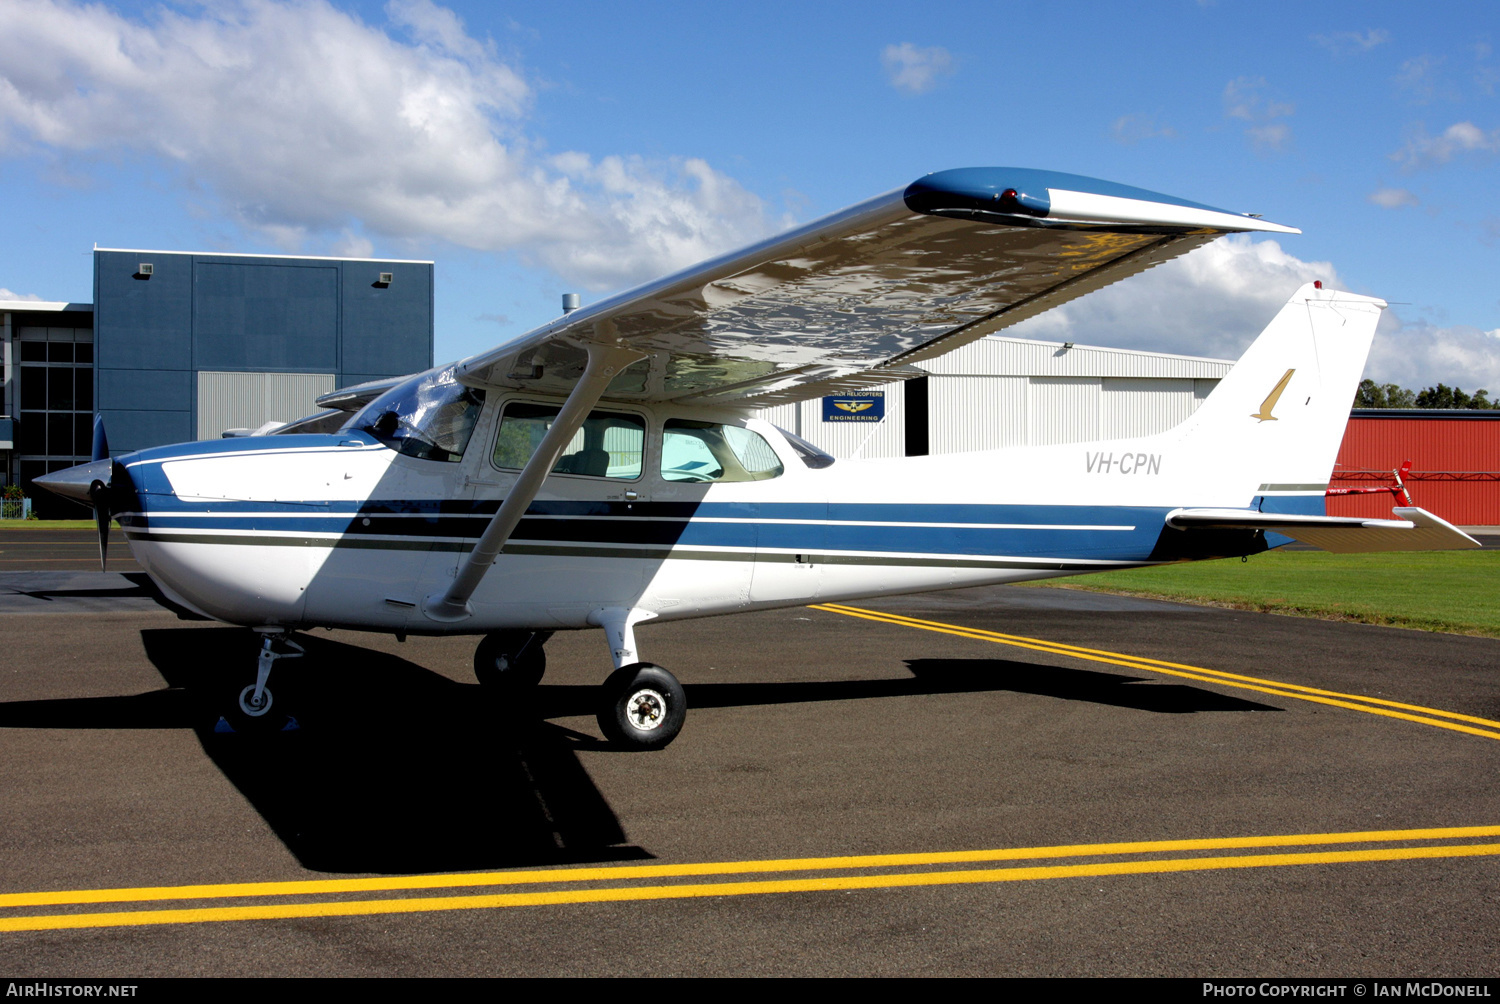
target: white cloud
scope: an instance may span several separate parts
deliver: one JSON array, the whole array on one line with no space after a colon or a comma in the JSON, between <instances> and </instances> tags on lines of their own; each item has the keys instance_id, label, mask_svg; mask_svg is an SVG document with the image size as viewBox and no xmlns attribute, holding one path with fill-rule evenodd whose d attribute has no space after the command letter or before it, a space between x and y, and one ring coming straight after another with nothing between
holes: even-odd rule
<instances>
[{"instance_id":1,"label":"white cloud","mask_svg":"<svg viewBox=\"0 0 1500 1004\"><path fill-rule=\"evenodd\" d=\"M1112 123L1111 134L1115 141L1127 145L1131 145L1142 140L1154 138L1174 138L1177 132L1169 126L1159 124L1154 117L1130 114L1122 116Z\"/></svg>"},{"instance_id":2,"label":"white cloud","mask_svg":"<svg viewBox=\"0 0 1500 1004\"><path fill-rule=\"evenodd\" d=\"M1245 134L1255 147L1262 150L1279 152L1290 148L1292 135L1289 124L1277 120L1291 117L1295 112L1295 104L1268 98L1262 92L1268 87L1265 78L1243 76L1228 82L1222 95L1226 116L1246 122Z\"/></svg>"},{"instance_id":3,"label":"white cloud","mask_svg":"<svg viewBox=\"0 0 1500 1004\"><path fill-rule=\"evenodd\" d=\"M1480 388L1490 389L1492 395L1500 391L1500 329L1487 332L1471 325L1437 326L1424 321L1404 322L1391 310L1387 310L1377 333L1365 375L1379 383L1394 383L1416 390L1439 383L1461 387L1471 393Z\"/></svg>"},{"instance_id":4,"label":"white cloud","mask_svg":"<svg viewBox=\"0 0 1500 1004\"><path fill-rule=\"evenodd\" d=\"M1416 206L1419 202L1417 196L1408 189L1383 187L1367 196L1368 201L1386 209L1396 209L1406 206Z\"/></svg>"},{"instance_id":5,"label":"white cloud","mask_svg":"<svg viewBox=\"0 0 1500 1004\"><path fill-rule=\"evenodd\" d=\"M1296 289L1308 281L1321 280L1332 287L1341 284L1334 266L1327 262L1305 262L1285 252L1275 240L1255 241L1246 236L1228 236L1186 255L1037 317L1004 332L1018 336L1236 359Z\"/></svg>"},{"instance_id":6,"label":"white cloud","mask_svg":"<svg viewBox=\"0 0 1500 1004\"><path fill-rule=\"evenodd\" d=\"M1307 281L1322 280L1327 287L1348 288L1331 262L1307 262L1285 252L1277 241L1231 235L1187 255L1005 330L1005 335L1232 359L1237 359L1294 292ZM1472 391L1481 386L1500 391L1500 331L1486 333L1466 326L1440 327L1421 322L1405 324L1393 310L1384 312L1366 369L1366 377L1416 389L1442 382Z\"/></svg>"},{"instance_id":7,"label":"white cloud","mask_svg":"<svg viewBox=\"0 0 1500 1004\"><path fill-rule=\"evenodd\" d=\"M394 0L386 6L391 31L370 25L322 0L232 0L179 11L161 8L146 22L66 0L6 0L6 29L0 33L0 153L74 155L79 161L120 154L142 154L173 165L187 183L213 193L231 218L292 249L314 236L338 239L349 251L365 248L370 236L417 242L439 240L481 250L513 252L585 288L600 289L652 277L758 236L769 228L761 201L701 160L541 154L524 129L533 88L486 43L470 37L456 14L427 0Z\"/></svg>"},{"instance_id":8,"label":"white cloud","mask_svg":"<svg viewBox=\"0 0 1500 1004\"><path fill-rule=\"evenodd\" d=\"M1468 121L1452 124L1438 136L1429 136L1422 125L1415 126L1401 149L1389 155L1390 159L1397 161L1408 172L1442 165L1465 153L1500 153L1500 128L1486 132Z\"/></svg>"},{"instance_id":9,"label":"white cloud","mask_svg":"<svg viewBox=\"0 0 1500 1004\"><path fill-rule=\"evenodd\" d=\"M1291 136L1290 127L1285 123L1280 122L1248 127L1245 133L1257 148L1279 151L1285 150L1290 146Z\"/></svg>"},{"instance_id":10,"label":"white cloud","mask_svg":"<svg viewBox=\"0 0 1500 1004\"><path fill-rule=\"evenodd\" d=\"M882 51L881 60L889 81L896 89L912 94L926 93L934 88L940 78L952 75L955 69L955 61L949 51L941 47L917 47L907 41L897 45L889 45Z\"/></svg>"},{"instance_id":11,"label":"white cloud","mask_svg":"<svg viewBox=\"0 0 1500 1004\"><path fill-rule=\"evenodd\" d=\"M1409 93L1413 103L1422 104L1432 101L1438 94L1440 84L1439 72L1445 61L1443 57L1434 57L1428 54L1404 60L1394 80L1398 88Z\"/></svg>"},{"instance_id":12,"label":"white cloud","mask_svg":"<svg viewBox=\"0 0 1500 1004\"><path fill-rule=\"evenodd\" d=\"M1344 31L1312 36L1313 41L1339 55L1364 52L1388 41L1390 37L1389 32L1383 29L1371 28L1364 31Z\"/></svg>"},{"instance_id":13,"label":"white cloud","mask_svg":"<svg viewBox=\"0 0 1500 1004\"><path fill-rule=\"evenodd\" d=\"M41 301L41 297L36 294L22 294L16 293L4 287L0 287L0 300L7 301Z\"/></svg>"},{"instance_id":14,"label":"white cloud","mask_svg":"<svg viewBox=\"0 0 1500 1004\"><path fill-rule=\"evenodd\" d=\"M357 258L369 258L374 256L374 244L369 238L355 233L351 230L346 228L343 232L343 236L333 244L331 249L333 254L340 257Z\"/></svg>"}]
</instances>

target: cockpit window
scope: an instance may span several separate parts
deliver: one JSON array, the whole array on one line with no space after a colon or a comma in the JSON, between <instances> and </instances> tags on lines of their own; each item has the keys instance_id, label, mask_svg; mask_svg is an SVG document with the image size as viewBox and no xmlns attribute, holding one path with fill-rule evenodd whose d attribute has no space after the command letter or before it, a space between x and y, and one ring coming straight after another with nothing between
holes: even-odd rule
<instances>
[{"instance_id":1,"label":"cockpit window","mask_svg":"<svg viewBox=\"0 0 1500 1004\"><path fill-rule=\"evenodd\" d=\"M440 371L421 374L394 387L362 409L345 427L366 431L403 454L423 459L452 462L460 461L484 403L484 391L457 383L453 366Z\"/></svg>"},{"instance_id":2,"label":"cockpit window","mask_svg":"<svg viewBox=\"0 0 1500 1004\"><path fill-rule=\"evenodd\" d=\"M644 419L634 414L592 410L560 456L552 472L629 480L639 478L642 472L645 425ZM559 407L512 401L505 406L493 456L495 467L517 469L526 465L560 412Z\"/></svg>"},{"instance_id":3,"label":"cockpit window","mask_svg":"<svg viewBox=\"0 0 1500 1004\"><path fill-rule=\"evenodd\" d=\"M766 480L780 476L784 469L778 457L763 437L747 429L707 422L673 419L665 422L661 466L663 480L678 482L737 482Z\"/></svg>"}]
</instances>

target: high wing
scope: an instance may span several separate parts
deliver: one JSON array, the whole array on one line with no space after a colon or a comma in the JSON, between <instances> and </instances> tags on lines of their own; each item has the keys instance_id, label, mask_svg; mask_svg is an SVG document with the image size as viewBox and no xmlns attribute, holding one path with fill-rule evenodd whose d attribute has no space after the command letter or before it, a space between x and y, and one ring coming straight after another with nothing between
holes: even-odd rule
<instances>
[{"instance_id":1,"label":"high wing","mask_svg":"<svg viewBox=\"0 0 1500 1004\"><path fill-rule=\"evenodd\" d=\"M457 376L463 383L567 395L582 377L590 347L619 346L647 354L612 376L603 398L700 404L743 403L764 407L922 375L913 365L1201 246L1223 234L1248 231L1297 233L1301 231L1161 194L1075 175L1014 168L970 168L940 172L807 225L574 311L501 347L460 361Z\"/></svg>"},{"instance_id":2,"label":"high wing","mask_svg":"<svg viewBox=\"0 0 1500 1004\"><path fill-rule=\"evenodd\" d=\"M1238 530L1251 529L1275 532L1334 553L1355 553L1467 549L1481 548L1480 542L1433 514L1418 507L1398 507L1393 510L1396 520L1256 512L1252 510L1222 509L1177 509L1167 515L1166 525L1181 530Z\"/></svg>"}]
</instances>

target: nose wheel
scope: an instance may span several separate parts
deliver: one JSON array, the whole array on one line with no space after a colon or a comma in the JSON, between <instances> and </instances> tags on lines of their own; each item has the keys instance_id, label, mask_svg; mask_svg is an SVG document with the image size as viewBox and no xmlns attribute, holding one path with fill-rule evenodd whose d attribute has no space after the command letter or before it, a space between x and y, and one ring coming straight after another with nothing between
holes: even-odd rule
<instances>
[{"instance_id":1,"label":"nose wheel","mask_svg":"<svg viewBox=\"0 0 1500 1004\"><path fill-rule=\"evenodd\" d=\"M269 688L261 687L258 695L254 684L246 687L240 692L238 700L238 708L241 714L248 718L260 718L268 714L273 702L273 696Z\"/></svg>"},{"instance_id":2,"label":"nose wheel","mask_svg":"<svg viewBox=\"0 0 1500 1004\"><path fill-rule=\"evenodd\" d=\"M606 738L617 746L632 750L643 751L663 749L676 738L685 721L686 703L684 689L673 675L661 667L648 663L635 663L616 670L603 684L597 721Z\"/></svg>"}]
</instances>

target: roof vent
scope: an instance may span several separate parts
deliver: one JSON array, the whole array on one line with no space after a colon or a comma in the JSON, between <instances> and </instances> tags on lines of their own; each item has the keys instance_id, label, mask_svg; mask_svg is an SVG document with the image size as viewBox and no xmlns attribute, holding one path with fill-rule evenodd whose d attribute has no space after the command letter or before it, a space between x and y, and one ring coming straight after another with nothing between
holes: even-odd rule
<instances>
[{"instance_id":1,"label":"roof vent","mask_svg":"<svg viewBox=\"0 0 1500 1004\"><path fill-rule=\"evenodd\" d=\"M564 315L570 314L580 308L580 299L579 294L573 293L566 293L562 295L562 310Z\"/></svg>"}]
</instances>

